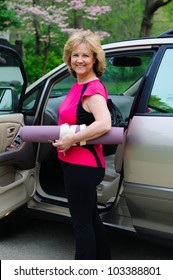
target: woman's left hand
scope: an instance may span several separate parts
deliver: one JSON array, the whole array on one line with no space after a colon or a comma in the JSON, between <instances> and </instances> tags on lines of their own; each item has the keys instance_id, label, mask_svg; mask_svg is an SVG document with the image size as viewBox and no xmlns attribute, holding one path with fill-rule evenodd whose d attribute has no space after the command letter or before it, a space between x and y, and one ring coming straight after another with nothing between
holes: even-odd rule
<instances>
[{"instance_id":1,"label":"woman's left hand","mask_svg":"<svg viewBox=\"0 0 173 280\"><path fill-rule=\"evenodd\" d=\"M59 152L64 152L68 150L71 146L75 146L74 140L73 139L73 135L67 135L63 137L58 140L55 140L54 144L53 142L53 146L58 148Z\"/></svg>"}]
</instances>

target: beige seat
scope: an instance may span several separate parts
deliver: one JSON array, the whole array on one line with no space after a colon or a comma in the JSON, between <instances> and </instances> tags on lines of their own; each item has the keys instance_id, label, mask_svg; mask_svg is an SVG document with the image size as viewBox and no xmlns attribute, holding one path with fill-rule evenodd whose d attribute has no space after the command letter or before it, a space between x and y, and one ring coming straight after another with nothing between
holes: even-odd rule
<instances>
[{"instance_id":1,"label":"beige seat","mask_svg":"<svg viewBox=\"0 0 173 280\"><path fill-rule=\"evenodd\" d=\"M105 156L106 164L106 170L105 175L103 180L97 187L97 195L98 203L102 205L105 205L114 201L118 193L120 180L122 167L123 157L124 148L126 135L126 131L124 134L124 138L123 143L118 145L115 154L110 155L106 157Z\"/></svg>"}]
</instances>

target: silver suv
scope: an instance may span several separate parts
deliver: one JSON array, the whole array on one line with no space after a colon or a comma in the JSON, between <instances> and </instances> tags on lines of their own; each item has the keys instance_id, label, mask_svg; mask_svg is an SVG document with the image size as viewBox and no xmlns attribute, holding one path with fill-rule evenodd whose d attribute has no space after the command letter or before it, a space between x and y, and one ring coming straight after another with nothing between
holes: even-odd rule
<instances>
[{"instance_id":1,"label":"silver suv","mask_svg":"<svg viewBox=\"0 0 173 280\"><path fill-rule=\"evenodd\" d=\"M104 145L104 153L106 161L106 171L105 178L97 188L98 206L102 218L105 224L113 227L144 236L150 236L160 239L168 239L171 247L173 235L173 92L172 88L173 70L173 30L169 30L158 37L130 40L112 43L103 46L107 59L107 67L102 79L109 92L109 97L115 105L114 109L119 119L115 125L123 127L124 131L122 144ZM28 211L42 215L48 213L56 218L70 218L64 186L61 167L56 154L56 150L51 143L41 143L23 142L18 131L24 126L51 126L57 124L57 109L74 82L74 78L70 76L65 63L59 66L27 88L26 74L21 60L15 51L4 46L0 46L0 206L0 218L4 218L23 205L27 206Z\"/></svg>"}]
</instances>

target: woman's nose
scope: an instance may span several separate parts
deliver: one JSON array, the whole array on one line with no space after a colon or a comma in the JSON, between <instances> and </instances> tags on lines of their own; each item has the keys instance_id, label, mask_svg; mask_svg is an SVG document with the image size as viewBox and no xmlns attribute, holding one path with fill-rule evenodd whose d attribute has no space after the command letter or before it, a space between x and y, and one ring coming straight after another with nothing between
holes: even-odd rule
<instances>
[{"instance_id":1,"label":"woman's nose","mask_svg":"<svg viewBox=\"0 0 173 280\"><path fill-rule=\"evenodd\" d=\"M83 57L81 56L80 55L77 59L78 62L83 62Z\"/></svg>"}]
</instances>

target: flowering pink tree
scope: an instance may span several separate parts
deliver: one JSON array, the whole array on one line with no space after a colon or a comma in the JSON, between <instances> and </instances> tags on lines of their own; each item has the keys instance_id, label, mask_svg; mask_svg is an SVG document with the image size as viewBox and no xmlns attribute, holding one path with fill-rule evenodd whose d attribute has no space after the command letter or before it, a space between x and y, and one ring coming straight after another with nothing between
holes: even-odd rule
<instances>
[{"instance_id":1,"label":"flowering pink tree","mask_svg":"<svg viewBox=\"0 0 173 280\"><path fill-rule=\"evenodd\" d=\"M21 34L24 39L29 33L31 38L35 38L35 54L39 56L44 54L44 57L42 61L42 74L44 74L46 70L46 65L50 50L56 46L56 52L61 50L68 34L78 29L85 29L85 21L92 21L92 23L97 21L100 15L103 15L111 10L110 6L87 5L87 0L11 0L8 8L14 8L18 16L20 21L25 27L25 32ZM105 31L98 31L101 38L109 35L109 33ZM96 32L98 30L93 30ZM57 46L59 46L58 51ZM34 45L33 43L32 49Z\"/></svg>"},{"instance_id":2,"label":"flowering pink tree","mask_svg":"<svg viewBox=\"0 0 173 280\"><path fill-rule=\"evenodd\" d=\"M58 36L58 31L70 33L77 29L84 29L84 19L92 20L97 22L98 16L103 15L111 10L110 6L102 6L94 5L86 6L86 0L29 0L14 0L10 2L10 7L14 8L21 21L26 24L26 31L35 34L37 45L36 53L39 54L41 50L39 45L42 41L46 42L50 44L50 39ZM100 32L101 37L105 36L109 36L109 32ZM71 21L73 16L73 22Z\"/></svg>"}]
</instances>

